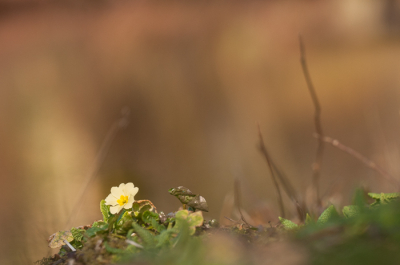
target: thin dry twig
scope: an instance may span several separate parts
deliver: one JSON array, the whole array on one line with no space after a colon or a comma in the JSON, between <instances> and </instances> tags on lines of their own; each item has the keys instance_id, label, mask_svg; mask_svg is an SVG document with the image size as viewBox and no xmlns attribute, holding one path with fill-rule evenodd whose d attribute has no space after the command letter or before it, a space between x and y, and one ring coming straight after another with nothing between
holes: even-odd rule
<instances>
[{"instance_id":1,"label":"thin dry twig","mask_svg":"<svg viewBox=\"0 0 400 265\"><path fill-rule=\"evenodd\" d=\"M400 185L399 181L384 169L378 165L373 161L364 156L360 153L349 147L341 143L336 139L326 136L321 136L315 133L314 137L332 145L342 151L347 153L360 161L366 166L371 169L377 172L384 178L388 181L394 184L400 189Z\"/></svg>"},{"instance_id":2,"label":"thin dry twig","mask_svg":"<svg viewBox=\"0 0 400 265\"><path fill-rule=\"evenodd\" d=\"M241 198L240 185L240 181L237 179L235 179L234 186L234 198L235 204L238 209L239 213L241 217L241 219L244 223L250 227L254 227L248 223L244 217L241 210Z\"/></svg>"},{"instance_id":3,"label":"thin dry twig","mask_svg":"<svg viewBox=\"0 0 400 265\"><path fill-rule=\"evenodd\" d=\"M299 36L300 52L300 60L304 76L314 105L315 111L314 119L315 127L316 131L318 135L324 136L321 123L321 107L309 73L306 60L305 49L303 41L301 36ZM320 206L321 202L319 191L319 187L320 171L322 163L324 147L324 141L320 138L319 138L317 150L316 155L316 159L313 165L313 172L312 179L313 185L315 189L317 198L317 205Z\"/></svg>"},{"instance_id":4,"label":"thin dry twig","mask_svg":"<svg viewBox=\"0 0 400 265\"><path fill-rule=\"evenodd\" d=\"M230 221L238 224L243 224L238 221L232 219L225 216L223 217Z\"/></svg>"},{"instance_id":5,"label":"thin dry twig","mask_svg":"<svg viewBox=\"0 0 400 265\"><path fill-rule=\"evenodd\" d=\"M278 194L278 203L280 208L281 214L282 217L285 218L285 214L283 201L279 185L275 176L271 160L265 145L263 139L261 132L261 130L259 124L257 124L258 128L259 140L259 149L266 159L268 166L270 170L271 176L272 179Z\"/></svg>"},{"instance_id":6,"label":"thin dry twig","mask_svg":"<svg viewBox=\"0 0 400 265\"><path fill-rule=\"evenodd\" d=\"M119 119L114 122L107 133L106 137L104 139L95 159L91 169L90 169L89 173L86 178L86 182L77 198L78 198L67 221L65 226L67 228L75 215L76 215L80 208L83 197L91 183L94 181L101 166L116 135L119 130L125 128L129 122L129 116L130 112L129 108L126 107L121 110L121 115Z\"/></svg>"},{"instance_id":7,"label":"thin dry twig","mask_svg":"<svg viewBox=\"0 0 400 265\"><path fill-rule=\"evenodd\" d=\"M279 169L274 161L270 155L269 154L269 159L271 163L273 169L276 173L276 175L286 194L291 200L294 205L295 205L299 219L304 222L306 215L305 213L307 212L305 205L304 204L304 203L299 204L299 199L296 191L290 182L287 176Z\"/></svg>"}]
</instances>

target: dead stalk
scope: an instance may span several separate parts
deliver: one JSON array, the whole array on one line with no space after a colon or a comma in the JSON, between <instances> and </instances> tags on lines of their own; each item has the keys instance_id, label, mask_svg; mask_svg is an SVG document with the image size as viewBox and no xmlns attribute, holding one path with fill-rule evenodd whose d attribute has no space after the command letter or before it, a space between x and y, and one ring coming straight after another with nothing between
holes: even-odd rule
<instances>
[{"instance_id":1,"label":"dead stalk","mask_svg":"<svg viewBox=\"0 0 400 265\"><path fill-rule=\"evenodd\" d=\"M318 135L324 136L321 123L321 109L320 104L309 73L306 60L305 49L303 41L301 36L299 36L300 50L300 60L304 76L314 105L315 111L314 119L315 127L316 131ZM318 145L316 154L316 158L312 168L313 169L312 180L314 188L316 192L317 205L320 206L321 202L319 190L320 171L322 163L324 147L324 142L322 138L318 138Z\"/></svg>"},{"instance_id":2,"label":"dead stalk","mask_svg":"<svg viewBox=\"0 0 400 265\"><path fill-rule=\"evenodd\" d=\"M384 178L388 181L394 184L399 188L400 188L399 182L390 174L384 169L378 165L373 161L369 159L353 149L341 143L336 139L326 136L321 136L317 134L314 137L323 141L324 142L328 143L342 151L347 153L360 161L367 167L377 172Z\"/></svg>"},{"instance_id":3,"label":"dead stalk","mask_svg":"<svg viewBox=\"0 0 400 265\"><path fill-rule=\"evenodd\" d=\"M266 159L268 164L268 160L269 161L272 167L272 169L276 174L277 179L279 180L282 187L288 197L289 197L296 208L297 213L300 220L304 221L305 219L305 205L299 203L299 199L296 191L293 186L290 182L289 180L281 171L276 165L271 157L267 151L262 135L259 124L257 124L258 128L259 140L259 147L258 147L260 151Z\"/></svg>"},{"instance_id":4,"label":"dead stalk","mask_svg":"<svg viewBox=\"0 0 400 265\"><path fill-rule=\"evenodd\" d=\"M285 214L283 201L279 185L275 176L272 163L269 155L267 151L266 147L264 143L259 124L256 125L258 125L259 143L259 149L266 159L274 185L277 191L278 195L278 202L280 209L281 215L284 219L285 218Z\"/></svg>"}]
</instances>

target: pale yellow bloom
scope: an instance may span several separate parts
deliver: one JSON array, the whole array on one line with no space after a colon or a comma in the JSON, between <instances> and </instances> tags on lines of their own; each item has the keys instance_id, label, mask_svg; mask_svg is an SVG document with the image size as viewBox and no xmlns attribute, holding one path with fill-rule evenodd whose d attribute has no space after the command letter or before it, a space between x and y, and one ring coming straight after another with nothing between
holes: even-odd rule
<instances>
[{"instance_id":1,"label":"pale yellow bloom","mask_svg":"<svg viewBox=\"0 0 400 265\"><path fill-rule=\"evenodd\" d=\"M134 200L135 202L134 197L138 191L138 187L134 187L134 183L128 183L126 184L122 183L117 187L112 187L111 190L111 194L109 194L105 200L106 204L112 206L110 207L110 211L113 215L114 214L118 213L122 208L127 209L133 208L132 207Z\"/></svg>"}]
</instances>

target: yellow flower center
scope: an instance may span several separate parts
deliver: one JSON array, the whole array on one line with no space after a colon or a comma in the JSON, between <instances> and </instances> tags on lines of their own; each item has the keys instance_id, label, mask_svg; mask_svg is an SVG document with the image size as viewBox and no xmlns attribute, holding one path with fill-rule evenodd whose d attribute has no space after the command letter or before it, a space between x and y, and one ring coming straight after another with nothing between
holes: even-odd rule
<instances>
[{"instance_id":1,"label":"yellow flower center","mask_svg":"<svg viewBox=\"0 0 400 265\"><path fill-rule=\"evenodd\" d=\"M122 206L128 202L128 196L121 195L120 197L121 198L117 200L118 204L121 206Z\"/></svg>"}]
</instances>

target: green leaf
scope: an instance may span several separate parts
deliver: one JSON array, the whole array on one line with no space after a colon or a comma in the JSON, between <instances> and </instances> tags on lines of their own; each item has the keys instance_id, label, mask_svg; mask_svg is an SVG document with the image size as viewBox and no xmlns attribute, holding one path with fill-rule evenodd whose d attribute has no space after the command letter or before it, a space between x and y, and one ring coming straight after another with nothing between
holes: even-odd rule
<instances>
[{"instance_id":1,"label":"green leaf","mask_svg":"<svg viewBox=\"0 0 400 265\"><path fill-rule=\"evenodd\" d=\"M126 209L122 209L122 210L119 216L118 217L117 221L116 222L116 223L120 223L119 222L126 213Z\"/></svg>"},{"instance_id":2,"label":"green leaf","mask_svg":"<svg viewBox=\"0 0 400 265\"><path fill-rule=\"evenodd\" d=\"M133 222L132 225L137 235L142 239L144 244L143 245L147 247L154 247L156 243L155 236L135 222Z\"/></svg>"},{"instance_id":3,"label":"green leaf","mask_svg":"<svg viewBox=\"0 0 400 265\"><path fill-rule=\"evenodd\" d=\"M166 229L164 225L160 225L155 219L152 219L151 222L152 227L158 232L160 233Z\"/></svg>"},{"instance_id":4,"label":"green leaf","mask_svg":"<svg viewBox=\"0 0 400 265\"><path fill-rule=\"evenodd\" d=\"M136 202L134 202L132 206L132 211L134 212L138 212L140 209L140 204Z\"/></svg>"},{"instance_id":5,"label":"green leaf","mask_svg":"<svg viewBox=\"0 0 400 265\"><path fill-rule=\"evenodd\" d=\"M133 239L132 236L131 236L134 231L134 229L130 229L127 233L126 235L127 239L132 240Z\"/></svg>"},{"instance_id":6,"label":"green leaf","mask_svg":"<svg viewBox=\"0 0 400 265\"><path fill-rule=\"evenodd\" d=\"M81 241L73 240L73 241L69 243L76 249L80 249L84 246L83 245Z\"/></svg>"},{"instance_id":7,"label":"green leaf","mask_svg":"<svg viewBox=\"0 0 400 265\"><path fill-rule=\"evenodd\" d=\"M359 188L355 190L353 198L353 205L356 205L360 207L365 207L367 204L365 193L365 191L363 189Z\"/></svg>"},{"instance_id":8,"label":"green leaf","mask_svg":"<svg viewBox=\"0 0 400 265\"><path fill-rule=\"evenodd\" d=\"M142 212L142 213L147 210L152 210L154 207L153 203L151 201L147 200L141 200L139 201L135 201L132 206L132 211L137 213Z\"/></svg>"},{"instance_id":9,"label":"green leaf","mask_svg":"<svg viewBox=\"0 0 400 265\"><path fill-rule=\"evenodd\" d=\"M113 229L118 227L118 223L124 215L126 211L125 209L122 209L119 215L111 215L111 216L108 221L108 230L110 234L113 230Z\"/></svg>"},{"instance_id":10,"label":"green leaf","mask_svg":"<svg viewBox=\"0 0 400 265\"><path fill-rule=\"evenodd\" d=\"M352 205L348 206L344 206L342 210L343 214L346 218L349 218L357 216L360 214L360 207L356 205Z\"/></svg>"},{"instance_id":11,"label":"green leaf","mask_svg":"<svg viewBox=\"0 0 400 265\"><path fill-rule=\"evenodd\" d=\"M375 199L375 202L370 205L372 207L383 204L387 204L387 203L391 202L400 198L400 193L368 193L368 194L371 198Z\"/></svg>"},{"instance_id":12,"label":"green leaf","mask_svg":"<svg viewBox=\"0 0 400 265\"><path fill-rule=\"evenodd\" d=\"M90 237L96 236L95 235L99 232L104 232L108 230L109 226L108 224L104 223L102 224L98 227L92 227L87 230L86 231L86 235Z\"/></svg>"},{"instance_id":13,"label":"green leaf","mask_svg":"<svg viewBox=\"0 0 400 265\"><path fill-rule=\"evenodd\" d=\"M108 220L108 230L110 234L112 230L114 228L114 224L115 224L118 218L118 215L112 215Z\"/></svg>"},{"instance_id":14,"label":"green leaf","mask_svg":"<svg viewBox=\"0 0 400 265\"><path fill-rule=\"evenodd\" d=\"M193 235L195 233L196 227L198 227L202 225L204 220L201 211L190 213L186 210L180 210L182 211L178 211L175 215L176 220L175 221L176 223L174 227L175 228L179 230L183 227L183 223L187 223L189 227L189 235Z\"/></svg>"},{"instance_id":15,"label":"green leaf","mask_svg":"<svg viewBox=\"0 0 400 265\"><path fill-rule=\"evenodd\" d=\"M369 196L374 199L379 200L383 197L387 199L393 199L398 198L400 197L400 193L368 193Z\"/></svg>"},{"instance_id":16,"label":"green leaf","mask_svg":"<svg viewBox=\"0 0 400 265\"><path fill-rule=\"evenodd\" d=\"M150 211L152 207L150 206L152 205L143 205L145 206L140 206L142 207L138 210L140 211L134 212L134 215L138 220L143 221L143 214L148 211Z\"/></svg>"},{"instance_id":17,"label":"green leaf","mask_svg":"<svg viewBox=\"0 0 400 265\"><path fill-rule=\"evenodd\" d=\"M110 216L110 206L105 204L106 203L105 200L102 200L100 203L100 209L102 213L104 222L106 222L107 223Z\"/></svg>"},{"instance_id":18,"label":"green leaf","mask_svg":"<svg viewBox=\"0 0 400 265\"><path fill-rule=\"evenodd\" d=\"M293 222L287 219L280 217L279 218L279 219L282 224L286 230L290 230L298 228L299 226Z\"/></svg>"},{"instance_id":19,"label":"green leaf","mask_svg":"<svg viewBox=\"0 0 400 265\"><path fill-rule=\"evenodd\" d=\"M133 220L133 219L130 212L126 211L121 215L119 216L118 220L115 224L115 226L117 229L121 229L124 230L124 234L125 233L131 228L131 224Z\"/></svg>"},{"instance_id":20,"label":"green leaf","mask_svg":"<svg viewBox=\"0 0 400 265\"><path fill-rule=\"evenodd\" d=\"M82 241L83 237L83 234L87 231L83 229L78 229L74 227L72 228L70 229L72 230L70 230L75 241Z\"/></svg>"},{"instance_id":21,"label":"green leaf","mask_svg":"<svg viewBox=\"0 0 400 265\"><path fill-rule=\"evenodd\" d=\"M100 221L97 221L93 222L92 226L90 227L101 227L105 225L106 223L102 221L98 220Z\"/></svg>"},{"instance_id":22,"label":"green leaf","mask_svg":"<svg viewBox=\"0 0 400 265\"><path fill-rule=\"evenodd\" d=\"M132 228L132 224L134 221L132 216L130 212L125 212L122 217L116 225L116 233L119 234L125 234Z\"/></svg>"},{"instance_id":23,"label":"green leaf","mask_svg":"<svg viewBox=\"0 0 400 265\"><path fill-rule=\"evenodd\" d=\"M317 221L317 224L325 224L330 221L339 217L339 215L336 210L334 206L332 205L325 209L325 210L320 216Z\"/></svg>"},{"instance_id":24,"label":"green leaf","mask_svg":"<svg viewBox=\"0 0 400 265\"><path fill-rule=\"evenodd\" d=\"M152 220L156 220L158 223L159 219L159 215L156 213L152 212L148 210L144 212L143 213L141 217L142 221L147 224L151 224Z\"/></svg>"},{"instance_id":25,"label":"green leaf","mask_svg":"<svg viewBox=\"0 0 400 265\"><path fill-rule=\"evenodd\" d=\"M167 246L172 242L170 240L175 233L176 232L172 229L168 229L170 230L165 230L160 233L161 234L157 236L157 241L158 241L156 246L157 248Z\"/></svg>"}]
</instances>

